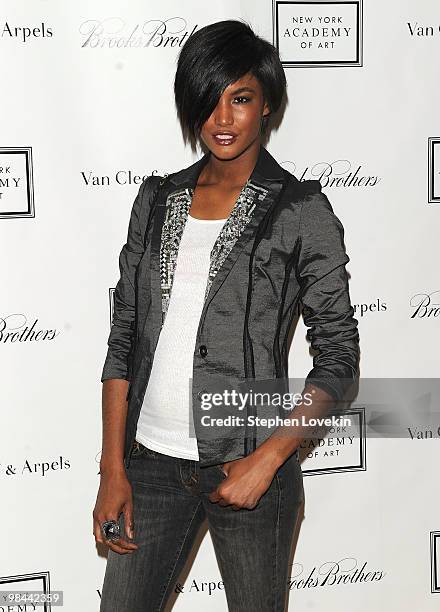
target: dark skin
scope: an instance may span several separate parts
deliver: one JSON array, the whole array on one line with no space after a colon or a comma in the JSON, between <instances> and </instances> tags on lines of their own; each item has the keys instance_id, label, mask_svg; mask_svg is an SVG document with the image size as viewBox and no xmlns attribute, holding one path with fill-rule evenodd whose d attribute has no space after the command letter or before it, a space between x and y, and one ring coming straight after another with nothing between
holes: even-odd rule
<instances>
[{"instance_id":1,"label":"dark skin","mask_svg":"<svg viewBox=\"0 0 440 612\"><path fill-rule=\"evenodd\" d=\"M248 75L229 85L224 91L215 109L202 127L200 138L211 152L210 158L200 174L192 200L190 214L195 217L205 219L222 219L228 217L244 184L250 176L257 161L261 142L261 120L263 115L268 115L270 109L264 101L260 83L255 77ZM231 145L225 146L216 143L212 135L221 130L234 132L238 136Z\"/></svg>"},{"instance_id":2,"label":"dark skin","mask_svg":"<svg viewBox=\"0 0 440 612\"><path fill-rule=\"evenodd\" d=\"M127 477L123 460L125 428L128 403L126 399L129 382L123 379L108 379L103 382L102 389L102 450L100 464L100 484L93 513L93 530L95 541L106 545L114 551L120 554L133 553L139 546L130 540L134 537L132 489ZM112 519L117 520L121 510L124 514L125 532L116 542L111 542L103 538L100 526L103 521Z\"/></svg>"},{"instance_id":3,"label":"dark skin","mask_svg":"<svg viewBox=\"0 0 440 612\"><path fill-rule=\"evenodd\" d=\"M256 164L261 144L261 119L271 111L264 99L260 82L252 75L248 74L226 88L221 96L215 109L202 127L200 137L211 152L210 159L201 172L193 196L190 213L194 217L204 219L223 219L229 216L243 186L250 176ZM134 535L132 493L123 462L125 428L127 409L126 395L129 382L120 378L103 381L102 398L103 432L103 445L100 464L101 480L93 515L93 531L97 542L104 543L117 553L125 554L134 552L139 546L129 541ZM279 428L249 456L223 463L222 468L227 477L208 495L211 502L237 510L254 508L269 487L278 469L296 449L308 433L297 427L287 425ZM319 388L309 385L304 388L303 393L312 393L313 403L306 406L298 405L295 409L295 417L321 417L333 406L332 398ZM100 525L104 520L117 519L120 513L124 512L125 532L117 542L103 540ZM231 130L236 136L235 141L227 146L219 144L213 138L214 132Z\"/></svg>"}]
</instances>

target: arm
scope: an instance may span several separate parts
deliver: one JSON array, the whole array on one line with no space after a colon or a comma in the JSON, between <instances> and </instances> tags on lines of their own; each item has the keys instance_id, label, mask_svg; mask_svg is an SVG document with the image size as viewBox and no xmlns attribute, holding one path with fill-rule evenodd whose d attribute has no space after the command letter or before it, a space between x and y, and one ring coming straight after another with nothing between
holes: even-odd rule
<instances>
[{"instance_id":1,"label":"arm","mask_svg":"<svg viewBox=\"0 0 440 612\"><path fill-rule=\"evenodd\" d=\"M326 196L320 192L307 197L302 205L300 225L300 252L295 272L299 281L303 305L303 316L312 348L318 351L313 360L313 367L306 378L303 394L310 393L314 400L307 406L300 404L289 414L301 419L325 417L356 379L358 375L359 347L358 321L354 317L354 310L351 305L347 272L345 266L350 259L346 253L343 227ZM286 426L279 428L262 444L256 449L255 453L270 457L276 467L283 463L309 433L309 428Z\"/></svg>"},{"instance_id":2,"label":"arm","mask_svg":"<svg viewBox=\"0 0 440 612\"><path fill-rule=\"evenodd\" d=\"M108 470L123 470L124 436L128 403L126 399L131 373L131 362L135 329L135 275L137 267L144 251L144 237L141 230L140 216L148 211L144 210L149 198L146 190L150 190L152 177L148 177L141 185L132 207L129 223L126 243L123 246L119 256L120 277L115 288L112 324L108 340L108 349L101 377L102 386L102 416L103 428L102 439L101 472Z\"/></svg>"},{"instance_id":3,"label":"arm","mask_svg":"<svg viewBox=\"0 0 440 612\"><path fill-rule=\"evenodd\" d=\"M303 305L304 322L308 328L307 336L317 353L313 359L313 367L306 379L303 394L310 393L313 398L312 403L305 406L300 403L284 418L288 419L292 414L299 419L324 416L344 394L357 377L359 350L358 322L355 318L349 295L348 278L345 265L349 260L344 243L344 231L341 223L334 213L327 197L320 192L306 197L302 205L300 225L300 246L298 260L294 272L298 278ZM309 428L286 425L278 427L252 454L238 460L226 463L224 467L228 477L210 497L211 501L221 501L233 504L233 508L244 507L252 509L270 485L276 471L309 434Z\"/></svg>"},{"instance_id":4,"label":"arm","mask_svg":"<svg viewBox=\"0 0 440 612\"><path fill-rule=\"evenodd\" d=\"M126 418L128 405L127 392L131 375L131 359L135 329L135 274L144 250L144 237L141 230L141 215L149 213L150 192L145 192L145 188L150 190L152 177L148 177L142 184L132 207L128 230L127 240L120 253L119 260L120 276L114 292L114 304L111 330L108 340L108 349L102 373L102 450L100 464L101 479L93 514L93 530L96 542L104 543L101 527L102 522L110 519L117 520L121 512L124 512L125 535L131 540L134 536L131 487L124 469L123 458ZM105 541L113 551L123 554L131 553L139 547L133 542L128 540L122 535L116 542Z\"/></svg>"},{"instance_id":5,"label":"arm","mask_svg":"<svg viewBox=\"0 0 440 612\"><path fill-rule=\"evenodd\" d=\"M126 399L128 383L125 379L108 379L103 382L102 391L102 448L100 464L100 473L104 475L109 472L116 473L116 472L125 473L123 459L125 436L125 429L128 403Z\"/></svg>"}]
</instances>

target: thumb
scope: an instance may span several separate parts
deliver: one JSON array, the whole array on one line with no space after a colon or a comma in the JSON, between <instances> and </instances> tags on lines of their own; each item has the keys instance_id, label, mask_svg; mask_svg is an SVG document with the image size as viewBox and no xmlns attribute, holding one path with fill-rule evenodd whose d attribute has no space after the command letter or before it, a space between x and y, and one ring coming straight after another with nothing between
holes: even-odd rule
<instances>
[{"instance_id":1,"label":"thumb","mask_svg":"<svg viewBox=\"0 0 440 612\"><path fill-rule=\"evenodd\" d=\"M208 496L209 501L213 502L214 503L218 502L221 498L221 496L217 488L213 490Z\"/></svg>"}]
</instances>

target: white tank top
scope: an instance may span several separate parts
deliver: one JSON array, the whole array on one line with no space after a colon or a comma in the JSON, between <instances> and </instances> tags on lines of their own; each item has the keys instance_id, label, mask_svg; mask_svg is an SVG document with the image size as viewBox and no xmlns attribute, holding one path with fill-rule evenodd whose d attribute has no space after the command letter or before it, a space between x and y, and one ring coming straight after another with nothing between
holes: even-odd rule
<instances>
[{"instance_id":1,"label":"white tank top","mask_svg":"<svg viewBox=\"0 0 440 612\"><path fill-rule=\"evenodd\" d=\"M181 237L168 309L156 348L149 380L141 409L135 438L145 446L163 454L194 460L199 459L196 437L189 437L190 397L190 380L193 374L193 360L196 336L204 301L204 296L208 277L211 249L226 219L214 220L201 220L188 215L184 230Z\"/></svg>"}]
</instances>

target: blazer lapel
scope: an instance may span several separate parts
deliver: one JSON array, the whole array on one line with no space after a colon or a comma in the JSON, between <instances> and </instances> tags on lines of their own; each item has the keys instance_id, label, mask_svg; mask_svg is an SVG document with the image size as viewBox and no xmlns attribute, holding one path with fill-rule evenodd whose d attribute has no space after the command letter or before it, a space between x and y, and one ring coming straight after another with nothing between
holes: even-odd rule
<instances>
[{"instance_id":1,"label":"blazer lapel","mask_svg":"<svg viewBox=\"0 0 440 612\"><path fill-rule=\"evenodd\" d=\"M162 317L161 273L160 251L161 249L161 233L167 209L161 197L159 197L154 212L151 231L150 262L150 298L151 308L150 315L145 320L145 325L149 324L149 332L153 349L155 348L163 322Z\"/></svg>"},{"instance_id":2,"label":"blazer lapel","mask_svg":"<svg viewBox=\"0 0 440 612\"><path fill-rule=\"evenodd\" d=\"M189 188L184 188L173 192L168 195L165 208L166 210L161 232L160 257L160 277L161 299L162 322L164 321L169 303L180 242L187 219L191 203L192 197Z\"/></svg>"},{"instance_id":3,"label":"blazer lapel","mask_svg":"<svg viewBox=\"0 0 440 612\"><path fill-rule=\"evenodd\" d=\"M255 223L251 224L251 232L244 233L246 228L251 221L257 208L261 209L268 192L264 187L253 184L249 179L243 187L229 216L222 228L214 244L211 254L209 273L205 293L205 300L216 292L231 269L248 238L253 232Z\"/></svg>"},{"instance_id":4,"label":"blazer lapel","mask_svg":"<svg viewBox=\"0 0 440 612\"><path fill-rule=\"evenodd\" d=\"M261 146L256 166L243 187L227 220L222 227L211 251L211 256L202 314L226 278L244 247L254 234L264 215L280 191L284 180L283 170L265 148ZM164 201L158 202L153 222L151 249L151 299L154 318L161 328L165 319L170 299L179 246L190 208L193 195L197 181L203 167L209 158L209 152L190 166L173 175L169 179L173 186Z\"/></svg>"}]
</instances>

